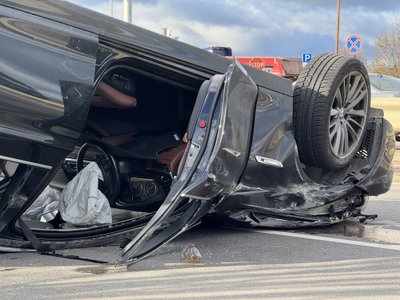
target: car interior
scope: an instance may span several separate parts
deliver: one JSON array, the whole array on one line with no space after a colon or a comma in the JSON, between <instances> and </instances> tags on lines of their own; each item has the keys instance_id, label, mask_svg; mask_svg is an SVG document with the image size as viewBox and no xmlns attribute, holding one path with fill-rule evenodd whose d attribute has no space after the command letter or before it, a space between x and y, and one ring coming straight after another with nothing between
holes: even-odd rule
<instances>
[{"instance_id":1,"label":"car interior","mask_svg":"<svg viewBox=\"0 0 400 300\"><path fill-rule=\"evenodd\" d=\"M97 163L103 175L103 181L99 181L99 189L106 196L111 207L113 223L153 213L163 202L179 172L187 145L186 133L192 115L201 108L201 98L198 94L204 95L209 81L189 79L172 73L161 76L125 64L111 67L99 80L93 96L85 128L74 150L67 157L49 187L60 191L87 165L93 161ZM52 229L83 229L72 224L65 224L58 212L47 219L37 215L35 220L29 219L25 220L31 228ZM195 103L200 103L200 107L195 107Z\"/></svg>"}]
</instances>

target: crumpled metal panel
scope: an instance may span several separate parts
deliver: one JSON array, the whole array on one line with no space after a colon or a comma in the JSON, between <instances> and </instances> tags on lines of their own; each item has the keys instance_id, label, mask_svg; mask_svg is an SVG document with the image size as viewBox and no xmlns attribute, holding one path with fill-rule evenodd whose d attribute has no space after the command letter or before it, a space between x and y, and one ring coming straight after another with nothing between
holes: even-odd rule
<instances>
[{"instance_id":1,"label":"crumpled metal panel","mask_svg":"<svg viewBox=\"0 0 400 300\"><path fill-rule=\"evenodd\" d=\"M378 195L389 190L393 174L393 169L391 165L395 147L393 130L388 122L384 120L382 110L371 109L367 131L364 141L358 153L349 166L337 171L329 171L305 166L300 162L295 141L291 129L291 98L286 98L272 92L265 91L272 100L265 105L265 97L259 95L259 101L257 107L251 153L246 169L236 190L230 195L222 199L218 205L214 208L216 213L227 216L229 220L252 226L260 226L286 228L323 225L331 224L358 214L365 202L368 195ZM281 163L282 167L271 165L261 164L257 159L258 155Z\"/></svg>"}]
</instances>

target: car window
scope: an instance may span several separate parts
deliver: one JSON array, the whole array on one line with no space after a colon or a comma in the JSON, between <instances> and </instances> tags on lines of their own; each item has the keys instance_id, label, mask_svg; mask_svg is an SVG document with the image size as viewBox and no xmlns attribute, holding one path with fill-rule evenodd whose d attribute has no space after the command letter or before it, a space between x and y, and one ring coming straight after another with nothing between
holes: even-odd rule
<instances>
[{"instance_id":1,"label":"car window","mask_svg":"<svg viewBox=\"0 0 400 300\"><path fill-rule=\"evenodd\" d=\"M392 77L385 77L375 76L371 76L370 79L372 85L381 90L390 91L399 91L400 89L400 80L396 78Z\"/></svg>"}]
</instances>

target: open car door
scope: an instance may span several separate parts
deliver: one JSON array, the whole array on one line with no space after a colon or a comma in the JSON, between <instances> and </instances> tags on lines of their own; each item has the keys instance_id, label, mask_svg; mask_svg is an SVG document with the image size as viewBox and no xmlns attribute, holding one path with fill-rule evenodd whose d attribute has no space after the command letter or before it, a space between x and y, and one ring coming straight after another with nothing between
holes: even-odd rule
<instances>
[{"instance_id":1,"label":"open car door","mask_svg":"<svg viewBox=\"0 0 400 300\"><path fill-rule=\"evenodd\" d=\"M32 203L47 185L67 154L71 152L84 127L91 100L94 80L98 43L98 39L96 35L53 21L0 5L0 39L1 43L0 58L0 224L0 233L20 211L22 207L27 207Z\"/></svg>"},{"instance_id":2,"label":"open car door","mask_svg":"<svg viewBox=\"0 0 400 300\"><path fill-rule=\"evenodd\" d=\"M240 63L235 60L224 75L215 75L208 81L204 82L199 92L188 130L188 143L186 154L181 162L183 166L179 176L175 181L166 199L154 216L132 241L125 246L117 263L132 263L143 258L162 245L186 230L198 224L200 218L206 214L218 200L232 192L236 187L246 166L250 149L255 108L258 91L257 86Z\"/></svg>"}]
</instances>

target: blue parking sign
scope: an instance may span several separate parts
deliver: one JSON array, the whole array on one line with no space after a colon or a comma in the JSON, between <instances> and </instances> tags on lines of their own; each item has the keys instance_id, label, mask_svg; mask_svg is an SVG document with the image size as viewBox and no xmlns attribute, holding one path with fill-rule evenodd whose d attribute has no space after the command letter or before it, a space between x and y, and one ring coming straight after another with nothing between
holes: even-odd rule
<instances>
[{"instance_id":1,"label":"blue parking sign","mask_svg":"<svg viewBox=\"0 0 400 300\"><path fill-rule=\"evenodd\" d=\"M312 57L311 53L303 53L302 56L302 62L304 63L308 63L312 58Z\"/></svg>"}]
</instances>

